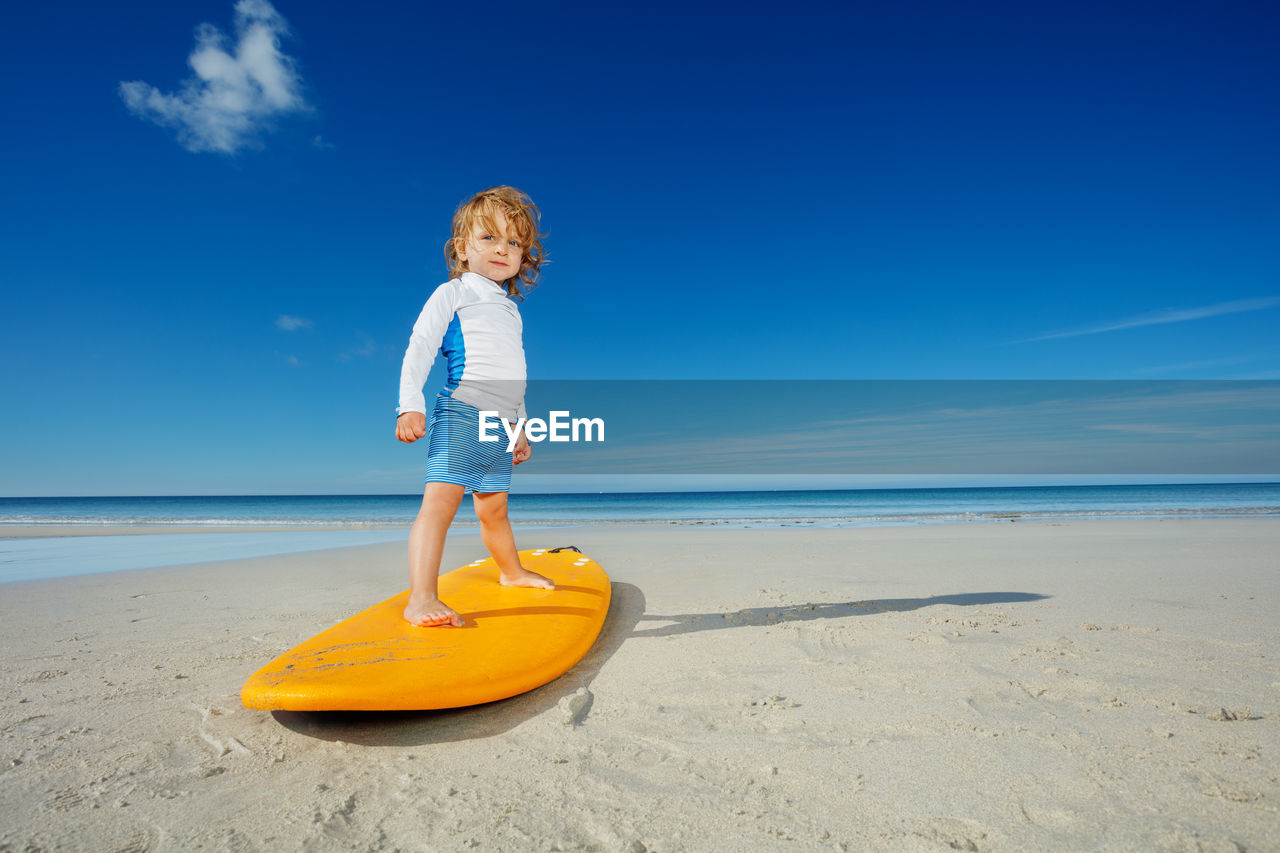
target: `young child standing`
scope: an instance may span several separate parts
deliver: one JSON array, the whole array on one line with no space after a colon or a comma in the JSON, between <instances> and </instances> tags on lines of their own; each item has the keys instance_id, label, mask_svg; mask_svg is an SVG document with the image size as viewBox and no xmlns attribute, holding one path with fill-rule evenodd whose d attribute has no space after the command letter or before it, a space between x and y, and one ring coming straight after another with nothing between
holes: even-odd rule
<instances>
[{"instance_id":1,"label":"young child standing","mask_svg":"<svg viewBox=\"0 0 1280 853\"><path fill-rule=\"evenodd\" d=\"M462 617L438 598L438 576L446 532L465 494L471 492L484 544L498 565L501 584L554 590L552 580L521 567L506 510L512 467L532 456L527 439L522 432L512 452L505 441L479 442L479 412L495 411L512 424L524 416L526 376L521 317L511 297L521 297L520 284L534 285L543 259L538 209L526 195L513 187L499 186L483 191L459 206L452 220L452 236L445 247L451 278L432 293L414 326L402 364L396 437L410 444L426 434L426 407L422 388L438 349L447 359L447 379L434 404L423 503L411 529L409 542L410 598L403 617L416 626L462 626Z\"/></svg>"}]
</instances>

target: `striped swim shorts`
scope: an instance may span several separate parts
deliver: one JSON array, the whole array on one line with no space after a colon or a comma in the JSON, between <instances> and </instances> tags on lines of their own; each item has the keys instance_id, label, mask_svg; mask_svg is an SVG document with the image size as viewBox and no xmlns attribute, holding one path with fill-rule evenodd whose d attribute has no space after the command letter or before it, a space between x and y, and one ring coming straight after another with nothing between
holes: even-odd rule
<instances>
[{"instance_id":1,"label":"striped swim shorts","mask_svg":"<svg viewBox=\"0 0 1280 853\"><path fill-rule=\"evenodd\" d=\"M479 438L479 412L477 408L448 396L441 395L436 398L430 429L426 482L446 482L465 486L467 493L509 492L514 455L507 450L507 436L500 426L496 431L502 437L498 442L481 442Z\"/></svg>"}]
</instances>

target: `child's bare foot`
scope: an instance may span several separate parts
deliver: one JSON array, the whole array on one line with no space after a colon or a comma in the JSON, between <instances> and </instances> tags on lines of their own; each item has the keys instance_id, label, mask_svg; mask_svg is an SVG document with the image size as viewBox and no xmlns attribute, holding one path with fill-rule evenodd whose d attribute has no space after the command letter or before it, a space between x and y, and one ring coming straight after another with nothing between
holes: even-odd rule
<instances>
[{"instance_id":1,"label":"child's bare foot","mask_svg":"<svg viewBox=\"0 0 1280 853\"><path fill-rule=\"evenodd\" d=\"M464 624L462 619L458 613L437 599L432 599L422 602L416 602L411 599L403 614L406 621L417 627L460 627Z\"/></svg>"},{"instance_id":2,"label":"child's bare foot","mask_svg":"<svg viewBox=\"0 0 1280 853\"><path fill-rule=\"evenodd\" d=\"M500 571L500 583L505 586L537 588L551 590L556 589L553 580L539 574L520 567L517 574L509 575Z\"/></svg>"}]
</instances>

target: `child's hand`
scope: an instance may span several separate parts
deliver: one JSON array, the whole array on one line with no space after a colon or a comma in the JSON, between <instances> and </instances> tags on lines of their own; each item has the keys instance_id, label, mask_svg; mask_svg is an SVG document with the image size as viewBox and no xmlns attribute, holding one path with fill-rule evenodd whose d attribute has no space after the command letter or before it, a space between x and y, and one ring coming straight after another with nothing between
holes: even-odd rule
<instances>
[{"instance_id":1,"label":"child's hand","mask_svg":"<svg viewBox=\"0 0 1280 853\"><path fill-rule=\"evenodd\" d=\"M396 436L398 440L407 443L412 443L424 435L426 430L425 415L420 412L404 412L398 416L396 424Z\"/></svg>"},{"instance_id":2,"label":"child's hand","mask_svg":"<svg viewBox=\"0 0 1280 853\"><path fill-rule=\"evenodd\" d=\"M513 464L519 464L528 460L531 456L531 448L523 430L522 431L513 452Z\"/></svg>"}]
</instances>

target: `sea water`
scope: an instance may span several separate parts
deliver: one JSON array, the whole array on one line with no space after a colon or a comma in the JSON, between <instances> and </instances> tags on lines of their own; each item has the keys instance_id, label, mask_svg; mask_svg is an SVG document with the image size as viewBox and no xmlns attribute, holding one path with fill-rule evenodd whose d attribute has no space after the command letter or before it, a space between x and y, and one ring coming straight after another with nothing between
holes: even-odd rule
<instances>
[{"instance_id":1,"label":"sea water","mask_svg":"<svg viewBox=\"0 0 1280 853\"><path fill-rule=\"evenodd\" d=\"M980 520L1013 514L1025 517L1149 517L1171 515L1280 515L1280 483L1240 484L1132 485L830 490L596 493L584 494L512 494L509 499L512 521L545 524L584 524L715 521L759 525L811 520L829 525L873 525ZM0 498L0 525L172 526L265 528L282 526L363 529L402 527L411 523L421 503L421 495L306 495L298 496L201 496ZM463 526L476 524L465 505L456 523Z\"/></svg>"},{"instance_id":2,"label":"sea water","mask_svg":"<svg viewBox=\"0 0 1280 853\"><path fill-rule=\"evenodd\" d=\"M838 527L1049 519L1156 518L1207 516L1280 516L1280 483L1136 485L830 490L607 493L581 494L511 494L510 518L519 526L554 527L580 525L704 525L736 527ZM403 540L421 502L420 495L347 495L343 496L227 496L0 498L0 526L106 526L125 530L136 525L165 528L237 528L234 532L183 532L166 535L60 536L0 540L0 582L250 557ZM455 522L456 532L475 532L475 515L464 509Z\"/></svg>"}]
</instances>

